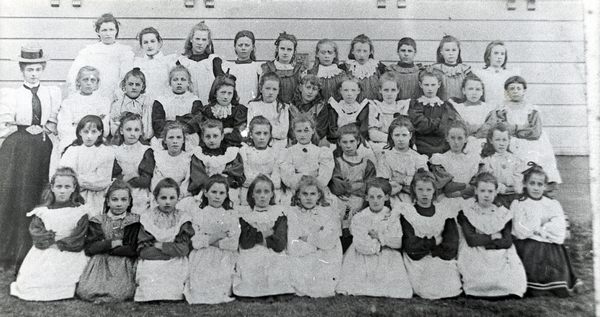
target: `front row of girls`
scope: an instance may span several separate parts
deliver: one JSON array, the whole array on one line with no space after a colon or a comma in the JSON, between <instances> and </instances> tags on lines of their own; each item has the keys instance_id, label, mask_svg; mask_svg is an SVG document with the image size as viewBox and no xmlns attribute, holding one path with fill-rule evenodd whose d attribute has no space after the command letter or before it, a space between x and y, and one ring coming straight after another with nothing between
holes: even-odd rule
<instances>
[{"instance_id":1,"label":"front row of girls","mask_svg":"<svg viewBox=\"0 0 600 317\"><path fill-rule=\"evenodd\" d=\"M544 295L569 296L577 284L565 246L565 217L559 203L543 195L549 181L541 166L533 164L523 176L524 194L507 209L495 201L500 185L492 173L479 173L474 179L476 197L451 204L437 202L436 175L421 168L417 171L409 185L412 199L411 203L391 204L392 184L381 177L366 183L365 203L352 219L348 228L354 239L346 252L342 253L340 220L318 178L302 176L293 195L291 206L275 204L275 185L268 176L260 174L250 183L247 194L248 208L235 208L229 196L229 182L225 176L217 174L208 178L199 203L193 196L178 202L182 191L177 182L169 178L159 181L153 190L154 208L140 216L131 212L134 201L131 187L123 180L115 180L108 188L101 213L91 217L75 172L69 167L60 167L52 178L44 194L43 204L27 214L32 218L30 230L34 243L10 289L10 294L25 300L48 301L74 297L97 302L130 300L145 301L186 299L190 303L223 303L238 298L290 295L324 297L338 294L409 298L415 295L426 299L450 298L462 295L483 298L522 297L526 292L534 296Z\"/></svg>"}]
</instances>

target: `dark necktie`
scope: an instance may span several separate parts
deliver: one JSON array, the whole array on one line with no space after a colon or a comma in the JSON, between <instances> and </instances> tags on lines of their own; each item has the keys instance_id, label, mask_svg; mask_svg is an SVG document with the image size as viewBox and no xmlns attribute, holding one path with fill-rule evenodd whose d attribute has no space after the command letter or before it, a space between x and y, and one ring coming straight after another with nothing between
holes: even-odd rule
<instances>
[{"instance_id":1,"label":"dark necktie","mask_svg":"<svg viewBox=\"0 0 600 317\"><path fill-rule=\"evenodd\" d=\"M24 86L25 88L31 91L32 95L32 120L31 124L34 125L40 125L41 123L41 118L42 112L41 101L38 96L37 93L39 86L31 88L25 85Z\"/></svg>"}]
</instances>

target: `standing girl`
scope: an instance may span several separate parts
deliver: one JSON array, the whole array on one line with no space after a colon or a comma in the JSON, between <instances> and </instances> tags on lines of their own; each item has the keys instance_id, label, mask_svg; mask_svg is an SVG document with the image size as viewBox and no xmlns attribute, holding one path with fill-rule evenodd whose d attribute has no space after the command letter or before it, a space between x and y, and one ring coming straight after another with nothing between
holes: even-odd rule
<instances>
[{"instance_id":1,"label":"standing girl","mask_svg":"<svg viewBox=\"0 0 600 317\"><path fill-rule=\"evenodd\" d=\"M56 135L56 117L61 101L61 92L58 87L41 85L40 80L49 58L43 55L42 47L34 45L21 47L21 55L17 60L25 82L16 89L0 89L0 167L0 231L2 235L0 242L0 265L8 267L16 264L16 272L32 244L28 231L29 221L26 214L36 206L48 181L53 145L50 137Z\"/></svg>"},{"instance_id":2,"label":"standing girl","mask_svg":"<svg viewBox=\"0 0 600 317\"><path fill-rule=\"evenodd\" d=\"M412 298L412 290L406 270L404 266L400 250L403 242L403 236L400 221L400 210L391 207L390 202L391 185L384 179L378 178L367 184L367 201L369 206L354 216L350 229L354 238L352 244L344 256L340 281L336 289L338 293L353 295L382 296L396 298Z\"/></svg>"},{"instance_id":3,"label":"standing girl","mask_svg":"<svg viewBox=\"0 0 600 317\"><path fill-rule=\"evenodd\" d=\"M337 44L333 41L329 39L322 39L317 42L315 56L315 62L312 69L308 70L308 74L316 76L320 82L321 93L323 100L327 102L332 98L338 101L341 97L338 91L338 86L343 79L345 73L343 69L338 65L339 61L339 52Z\"/></svg>"},{"instance_id":4,"label":"standing girl","mask_svg":"<svg viewBox=\"0 0 600 317\"><path fill-rule=\"evenodd\" d=\"M410 202L410 185L413 178L418 169L422 168L427 169L427 156L419 154L409 147L414 133L414 129L409 119L405 117L400 117L391 122L388 130L387 145L378 163L378 176L388 180L393 188L390 194L393 205L399 201Z\"/></svg>"},{"instance_id":5,"label":"standing girl","mask_svg":"<svg viewBox=\"0 0 600 317\"><path fill-rule=\"evenodd\" d=\"M116 161L121 169L121 179L131 186L131 194L133 201L131 211L136 214L144 214L150 207L150 202L151 198L149 189L144 183L140 175L139 166L149 146L142 142L142 136L143 126L141 116L127 111L120 120L121 123L112 141Z\"/></svg>"},{"instance_id":6,"label":"standing girl","mask_svg":"<svg viewBox=\"0 0 600 317\"><path fill-rule=\"evenodd\" d=\"M504 207L509 208L513 200L517 199L522 191L523 185L522 181L523 177L522 172L525 168L521 159L509 151L510 137L506 125L499 123L489 130L487 138L487 142L484 146L481 154L483 166L482 170L490 173L496 177L499 185L497 199L501 202Z\"/></svg>"},{"instance_id":7,"label":"standing girl","mask_svg":"<svg viewBox=\"0 0 600 317\"><path fill-rule=\"evenodd\" d=\"M33 246L29 251L23 262L16 280L10 286L10 294L24 300L37 301L49 301L70 298L74 297L76 286L88 260L83 251L88 224L87 207L83 207L84 200L79 193L79 186L75 172L70 168L58 168L42 197L42 205L27 213L28 218L33 216L29 229L33 242Z\"/></svg>"},{"instance_id":8,"label":"standing girl","mask_svg":"<svg viewBox=\"0 0 600 317\"><path fill-rule=\"evenodd\" d=\"M416 131L415 138L415 144L419 153L424 154L430 157L434 153L442 153L448 150L449 146L445 139L444 132L453 121L460 120L460 116L454 108L449 102L445 102L438 96L441 90L444 75L438 70L433 69L422 71L419 75L419 82L423 95L417 99L412 99L409 106L408 115Z\"/></svg>"},{"instance_id":9,"label":"standing girl","mask_svg":"<svg viewBox=\"0 0 600 317\"><path fill-rule=\"evenodd\" d=\"M471 67L462 63L460 43L458 39L450 35L446 35L440 42L437 51L437 63L431 66L434 68L441 71L443 75L441 82L441 91L439 95L442 100L447 100L454 98L461 100L464 98L461 88L464 79L471 71Z\"/></svg>"},{"instance_id":10,"label":"standing girl","mask_svg":"<svg viewBox=\"0 0 600 317\"><path fill-rule=\"evenodd\" d=\"M188 277L189 266L187 257L192 248L191 239L194 235L194 230L191 222L192 218L188 212L175 208L180 195L180 189L176 181L166 177L160 181L152 191L157 205L150 212L143 214L140 218L141 226L138 237L138 247L139 257L136 274L136 288L134 300L138 302L162 300L183 300L184 284Z\"/></svg>"},{"instance_id":11,"label":"standing girl","mask_svg":"<svg viewBox=\"0 0 600 317\"><path fill-rule=\"evenodd\" d=\"M138 68L134 68L127 73L121 82L121 88L124 93L121 97L112 104L110 112L110 121L111 135L115 137L121 124L120 120L125 112L130 112L138 115L142 118L143 128L142 133L144 140L149 140L153 137L152 122L152 110L154 100L146 95L146 75Z\"/></svg>"},{"instance_id":12,"label":"standing girl","mask_svg":"<svg viewBox=\"0 0 600 317\"><path fill-rule=\"evenodd\" d=\"M260 79L259 90L260 92L258 97L248 104L247 122L249 122L256 116L263 116L270 121L273 128L271 136L273 140L273 146L278 149L282 149L286 147L288 142L287 140L289 129L289 105L281 101L280 97L280 89L282 81L278 74L274 72L269 72L264 74Z\"/></svg>"},{"instance_id":13,"label":"standing girl","mask_svg":"<svg viewBox=\"0 0 600 317\"><path fill-rule=\"evenodd\" d=\"M79 281L76 293L78 297L95 303L123 301L133 298L135 290L135 262L137 255L137 240L140 229L139 216L130 212L133 205L131 188L123 181L116 179L107 191L104 205L104 209L102 214L90 219L86 240L85 252L91 259L84 271Z\"/></svg>"},{"instance_id":14,"label":"standing girl","mask_svg":"<svg viewBox=\"0 0 600 317\"><path fill-rule=\"evenodd\" d=\"M279 35L274 44L276 45L275 58L273 61L268 61L261 66L263 73L274 72L280 77L281 81L279 96L282 102L287 103L291 101L299 83L302 75L305 70L304 64L296 63L295 56L298 41L294 35L284 32Z\"/></svg>"},{"instance_id":15,"label":"standing girl","mask_svg":"<svg viewBox=\"0 0 600 317\"><path fill-rule=\"evenodd\" d=\"M112 179L113 166L115 161L115 154L111 147L104 145L102 136L105 130L102 120L97 116L89 115L82 118L77 125L76 132L77 139L66 149L59 163L59 166L72 168L77 174L81 188L81 194L84 198L89 210L90 217L96 216L102 212L105 192L111 183Z\"/></svg>"},{"instance_id":16,"label":"standing girl","mask_svg":"<svg viewBox=\"0 0 600 317\"><path fill-rule=\"evenodd\" d=\"M255 50L256 50L255 43L256 42L254 34L250 31L246 30L242 30L237 33L234 38L234 47L237 58L234 62L223 61L222 67L222 71L237 77L236 84L240 104L246 105L251 101L255 99L258 95L259 78L262 73L262 63L256 61Z\"/></svg>"},{"instance_id":17,"label":"standing girl","mask_svg":"<svg viewBox=\"0 0 600 317\"><path fill-rule=\"evenodd\" d=\"M121 80L126 72L132 69L134 54L130 46L116 42L119 32L120 24L112 14L106 13L99 17L95 23L95 31L101 42L89 45L79 52L72 65L67 76L67 83L70 93L76 93L76 88L78 73L82 67L87 66L97 68L102 77L102 82L99 86L98 94L108 98L110 103L115 100L115 94L118 94L118 87Z\"/></svg>"},{"instance_id":18,"label":"standing girl","mask_svg":"<svg viewBox=\"0 0 600 317\"><path fill-rule=\"evenodd\" d=\"M335 158L335 163L329 187L332 194L336 196L340 200L337 204L342 226L342 245L344 253L352 242L352 237L349 230L351 222L353 216L363 208L367 184L375 178L376 174L375 164L371 160L366 157L359 155L358 149L363 140L354 123L340 127L338 131L338 151L342 153Z\"/></svg>"},{"instance_id":19,"label":"standing girl","mask_svg":"<svg viewBox=\"0 0 600 317\"><path fill-rule=\"evenodd\" d=\"M363 89L360 83L357 79L345 76L338 88L338 90L342 98L339 102L333 99L328 100L332 110L330 119L333 131L337 131L337 128L347 124L353 123L357 125L361 134L365 139L368 138L368 131L369 127L368 123L369 111L369 106L371 103L369 99L364 99L359 102L359 96Z\"/></svg>"},{"instance_id":20,"label":"standing girl","mask_svg":"<svg viewBox=\"0 0 600 317\"><path fill-rule=\"evenodd\" d=\"M451 209L449 204L433 204L436 199L435 179L432 173L421 168L415 175L410 185L411 194L414 205L408 204L402 204L400 220L403 234L402 243L404 250L404 262L415 295L427 299L434 299L456 297L462 293L460 276L456 260L459 241L459 233L455 219L456 211Z\"/></svg>"},{"instance_id":21,"label":"standing girl","mask_svg":"<svg viewBox=\"0 0 600 317\"><path fill-rule=\"evenodd\" d=\"M375 100L379 91L379 76L385 72L386 66L379 61L374 59L374 46L370 38L364 34L360 34L353 39L350 46L350 51L348 55L348 59L345 63L345 67L347 74L358 81L362 87L360 93L357 98L357 102L362 102L364 99Z\"/></svg>"},{"instance_id":22,"label":"standing girl","mask_svg":"<svg viewBox=\"0 0 600 317\"><path fill-rule=\"evenodd\" d=\"M419 81L418 77L423 65L414 63L414 58L417 52L417 46L415 40L409 37L406 37L399 40L397 47L397 51L400 61L396 64L388 65L388 71L391 71L395 73L398 79L399 93L399 100L418 98L420 93Z\"/></svg>"},{"instance_id":23,"label":"standing girl","mask_svg":"<svg viewBox=\"0 0 600 317\"><path fill-rule=\"evenodd\" d=\"M466 295L482 297L518 296L522 297L526 289L526 277L523 265L512 242L511 232L513 225L513 212L504 207L494 205L494 201L498 188L498 184L495 177L488 173L481 173L477 175L475 188L476 198L465 201L457 218L463 237L460 241L458 255L458 267L462 277L463 288Z\"/></svg>"},{"instance_id":24,"label":"standing girl","mask_svg":"<svg viewBox=\"0 0 600 317\"><path fill-rule=\"evenodd\" d=\"M238 83L235 76L227 74L222 74L217 76L214 82L209 95L209 104L201 109L204 118L218 120L222 122L224 131L223 146L228 147L233 146L240 147L243 139L242 131L246 130L247 110L246 106L239 103L239 99L236 87Z\"/></svg>"},{"instance_id":25,"label":"standing girl","mask_svg":"<svg viewBox=\"0 0 600 317\"><path fill-rule=\"evenodd\" d=\"M547 190L551 191L556 188L556 185L562 182L556 163L554 152L548 136L544 132L540 112L538 108L525 99L527 84L523 78L518 76L513 76L506 80L504 87L508 98L504 104L496 108L487 119L486 124L492 125L498 122L502 122L508 125L510 135L515 137L513 141L514 145L513 151L520 159L526 162L532 161L543 167L549 178L549 185Z\"/></svg>"},{"instance_id":26,"label":"standing girl","mask_svg":"<svg viewBox=\"0 0 600 317\"><path fill-rule=\"evenodd\" d=\"M286 250L288 242L288 219L282 206L275 205L274 186L271 180L266 176L261 174L256 177L249 187L247 200L251 210L240 214L241 233L239 243L239 256L236 268L236 273L233 278L233 292L236 296L251 297L259 297L283 294L290 294L295 292L291 282L290 274L292 270Z\"/></svg>"},{"instance_id":27,"label":"standing girl","mask_svg":"<svg viewBox=\"0 0 600 317\"><path fill-rule=\"evenodd\" d=\"M189 212L192 216L192 222L195 232L192 242L193 248L189 256L190 267L189 278L186 282L184 292L186 300L189 304L214 304L232 301L232 278L235 273L235 266L238 255L237 251L240 232L238 216L228 195L229 187L227 179L221 175L212 175L205 184L206 190L202 195L201 203L198 207L196 199L184 200L178 207Z\"/></svg>"},{"instance_id":28,"label":"standing girl","mask_svg":"<svg viewBox=\"0 0 600 317\"><path fill-rule=\"evenodd\" d=\"M576 277L570 262L567 250L563 244L567 232L565 215L559 202L543 195L548 182L548 177L543 169L534 163L530 163L531 167L524 172L524 195L509 206L514 215L512 232L516 239L514 242L517 252L522 259L527 277L527 294L535 296L550 295L561 297L566 297L583 284Z\"/></svg>"},{"instance_id":29,"label":"standing girl","mask_svg":"<svg viewBox=\"0 0 600 317\"><path fill-rule=\"evenodd\" d=\"M506 69L507 59L507 50L504 43L498 40L496 40L489 43L486 48L484 54L484 59L485 65L483 69L472 69L473 73L477 75L481 80L486 89L485 94L485 101L492 106L500 106L504 104L505 98L504 83L510 76L519 75L520 71L517 69Z\"/></svg>"},{"instance_id":30,"label":"standing girl","mask_svg":"<svg viewBox=\"0 0 600 317\"><path fill-rule=\"evenodd\" d=\"M142 53L142 57L134 57L133 66L138 68L146 75L146 91L150 99L154 99L158 96L168 93L170 89L169 84L169 71L175 57L174 55L165 56L161 50L163 41L158 31L152 27L148 27L143 29L138 33L137 37Z\"/></svg>"},{"instance_id":31,"label":"standing girl","mask_svg":"<svg viewBox=\"0 0 600 317\"><path fill-rule=\"evenodd\" d=\"M57 116L58 125L57 126L60 142L57 151L59 153L63 153L66 147L73 142L77 125L82 118L87 115L95 115L100 117L106 129L103 134L105 138L110 134L111 104L111 99L97 92L100 81L100 75L97 69L89 66L83 66L77 74L76 83L77 92L69 95L62 103Z\"/></svg>"},{"instance_id":32,"label":"standing girl","mask_svg":"<svg viewBox=\"0 0 600 317\"><path fill-rule=\"evenodd\" d=\"M479 153L475 152L466 153L465 149L467 142L467 126L461 121L455 121L447 128L446 137L451 149L442 154L438 153L433 154L430 160L430 168L437 180L436 189L442 189L445 196L451 198L472 196L472 188L470 185L471 178L478 172L481 159Z\"/></svg>"},{"instance_id":33,"label":"standing girl","mask_svg":"<svg viewBox=\"0 0 600 317\"><path fill-rule=\"evenodd\" d=\"M278 202L281 197L281 181L279 161L281 151L271 146L272 125L264 116L256 116L250 121L249 128L249 143L243 145L239 153L243 162L245 181L240 191L240 201L241 205L249 205L246 199L248 192L248 188L258 175L262 174L270 178L274 184L274 191L275 201Z\"/></svg>"},{"instance_id":34,"label":"standing girl","mask_svg":"<svg viewBox=\"0 0 600 317\"><path fill-rule=\"evenodd\" d=\"M190 88L205 105L208 101L208 96L211 85L215 78L215 71L220 68L221 59L214 54L214 48L212 40L212 32L203 20L202 21L192 27L185 42L183 55L187 57L180 60L185 67L190 70L192 82L190 84Z\"/></svg>"},{"instance_id":35,"label":"standing girl","mask_svg":"<svg viewBox=\"0 0 600 317\"><path fill-rule=\"evenodd\" d=\"M291 273L292 284L298 296L321 297L335 296L335 288L339 279L343 255L339 238L340 234L340 226L339 219L334 211L325 200L325 193L318 183L317 179L311 176L302 176L297 189L292 199L292 208L287 214L289 220L288 243L287 248L291 264L290 268L294 268Z\"/></svg>"}]
</instances>

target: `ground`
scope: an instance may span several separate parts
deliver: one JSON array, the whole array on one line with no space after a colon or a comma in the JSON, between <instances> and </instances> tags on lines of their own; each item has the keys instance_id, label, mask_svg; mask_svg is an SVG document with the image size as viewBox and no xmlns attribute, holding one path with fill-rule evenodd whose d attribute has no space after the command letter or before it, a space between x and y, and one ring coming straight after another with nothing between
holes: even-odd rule
<instances>
[{"instance_id":1,"label":"ground","mask_svg":"<svg viewBox=\"0 0 600 317\"><path fill-rule=\"evenodd\" d=\"M462 298L432 301L416 298L404 300L381 298L342 296L322 299L294 298L286 302L269 303L265 302L235 302L217 305L189 305L185 302L141 304L130 302L114 304L93 304L74 299L47 303L22 301L8 294L9 285L14 279L13 274L0 270L0 316L96 316L100 317L131 316L319 316L513 316L517 317L534 316L594 316L592 217L590 201L588 157L557 157L563 179L558 198L570 220L571 237L566 242L576 274L585 284L581 293L565 299L553 298L531 298L495 301Z\"/></svg>"}]
</instances>

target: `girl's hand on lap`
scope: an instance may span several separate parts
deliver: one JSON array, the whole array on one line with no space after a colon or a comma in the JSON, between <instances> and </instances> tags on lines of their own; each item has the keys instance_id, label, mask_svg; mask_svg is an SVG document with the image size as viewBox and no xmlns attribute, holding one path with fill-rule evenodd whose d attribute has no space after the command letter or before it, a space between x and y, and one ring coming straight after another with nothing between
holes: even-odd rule
<instances>
[{"instance_id":1,"label":"girl's hand on lap","mask_svg":"<svg viewBox=\"0 0 600 317\"><path fill-rule=\"evenodd\" d=\"M223 130L223 134L228 134L233 132L233 128L224 128Z\"/></svg>"},{"instance_id":2,"label":"girl's hand on lap","mask_svg":"<svg viewBox=\"0 0 600 317\"><path fill-rule=\"evenodd\" d=\"M57 126L57 124L53 122L47 122L44 126L44 132L47 134L51 134L58 135Z\"/></svg>"},{"instance_id":3,"label":"girl's hand on lap","mask_svg":"<svg viewBox=\"0 0 600 317\"><path fill-rule=\"evenodd\" d=\"M162 250L163 244L164 243L160 242L157 241L156 243L155 241L153 246L158 249L161 250Z\"/></svg>"},{"instance_id":4,"label":"girl's hand on lap","mask_svg":"<svg viewBox=\"0 0 600 317\"><path fill-rule=\"evenodd\" d=\"M370 230L368 233L371 238L374 239L379 240L378 234L377 231L373 230Z\"/></svg>"},{"instance_id":5,"label":"girl's hand on lap","mask_svg":"<svg viewBox=\"0 0 600 317\"><path fill-rule=\"evenodd\" d=\"M112 240L111 243L111 248L115 248L123 245L123 243L122 239L118 239L116 240Z\"/></svg>"}]
</instances>

